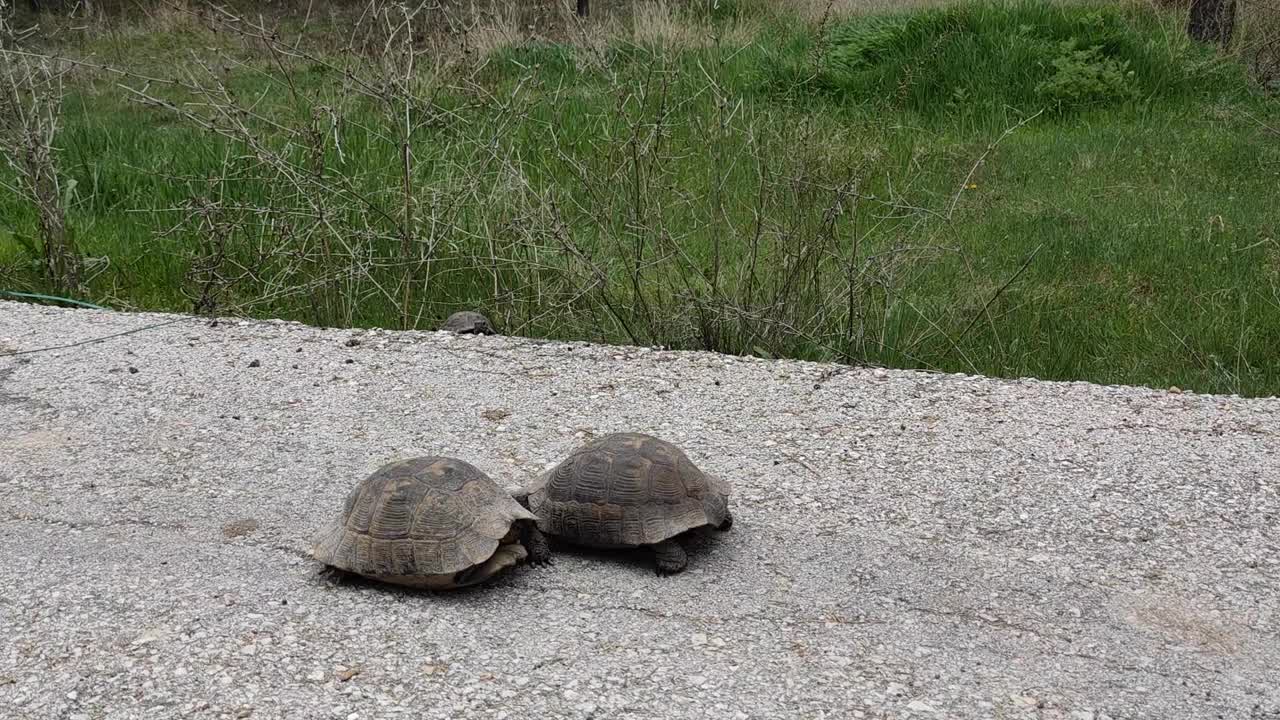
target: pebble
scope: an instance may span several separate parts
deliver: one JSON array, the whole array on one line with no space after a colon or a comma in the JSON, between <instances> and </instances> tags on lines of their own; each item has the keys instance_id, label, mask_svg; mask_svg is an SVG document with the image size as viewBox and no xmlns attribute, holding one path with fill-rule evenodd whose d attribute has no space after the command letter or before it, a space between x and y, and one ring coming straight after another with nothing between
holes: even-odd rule
<instances>
[{"instance_id":1,"label":"pebble","mask_svg":"<svg viewBox=\"0 0 1280 720\"><path fill-rule=\"evenodd\" d=\"M142 632L133 640L132 645L138 646L145 645L158 641L161 637L159 631L153 629L149 629Z\"/></svg>"}]
</instances>

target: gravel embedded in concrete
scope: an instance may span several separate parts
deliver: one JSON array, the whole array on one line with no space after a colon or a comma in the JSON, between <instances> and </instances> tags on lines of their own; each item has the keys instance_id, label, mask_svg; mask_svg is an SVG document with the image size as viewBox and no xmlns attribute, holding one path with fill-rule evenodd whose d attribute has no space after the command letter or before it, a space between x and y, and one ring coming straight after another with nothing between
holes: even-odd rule
<instances>
[{"instance_id":1,"label":"gravel embedded in concrete","mask_svg":"<svg viewBox=\"0 0 1280 720\"><path fill-rule=\"evenodd\" d=\"M74 348L5 356L142 328L177 316L52 309L0 301L0 717L9 718L828 718L1280 718L1280 402L1076 383L1017 381L494 337L311 328L291 323L187 320ZM687 573L659 579L645 556L560 550L553 568L520 567L486 588L434 596L327 580L308 556L310 540L356 481L389 459L424 453L457 454L510 487L527 480L591 435L622 430L651 432L681 445L694 460L733 483L734 528L696 543Z\"/></svg>"}]
</instances>

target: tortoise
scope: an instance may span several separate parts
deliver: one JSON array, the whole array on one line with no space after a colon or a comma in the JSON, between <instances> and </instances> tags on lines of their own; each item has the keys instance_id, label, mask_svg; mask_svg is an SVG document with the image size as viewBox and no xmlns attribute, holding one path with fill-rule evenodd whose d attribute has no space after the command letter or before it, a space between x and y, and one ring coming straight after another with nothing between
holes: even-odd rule
<instances>
[{"instance_id":1,"label":"tortoise","mask_svg":"<svg viewBox=\"0 0 1280 720\"><path fill-rule=\"evenodd\" d=\"M342 514L320 532L313 547L313 557L335 570L398 585L434 590L456 589L482 582L527 559L537 566L551 562L548 544L536 526L536 517L478 468L462 460L437 455L406 459L383 465L355 486L345 497Z\"/></svg>"},{"instance_id":2,"label":"tortoise","mask_svg":"<svg viewBox=\"0 0 1280 720\"><path fill-rule=\"evenodd\" d=\"M473 311L459 311L450 315L440 327L440 330L461 334L477 334L492 335L496 333L492 325L484 315Z\"/></svg>"},{"instance_id":3,"label":"tortoise","mask_svg":"<svg viewBox=\"0 0 1280 720\"><path fill-rule=\"evenodd\" d=\"M514 496L538 517L538 527L545 533L579 545L600 548L648 547L652 552L658 575L676 574L687 568L688 556L678 537L693 529L710 526L722 531L730 529L733 519L728 507L729 484L702 471L677 446L656 437L641 433L615 433L590 441Z\"/></svg>"}]
</instances>

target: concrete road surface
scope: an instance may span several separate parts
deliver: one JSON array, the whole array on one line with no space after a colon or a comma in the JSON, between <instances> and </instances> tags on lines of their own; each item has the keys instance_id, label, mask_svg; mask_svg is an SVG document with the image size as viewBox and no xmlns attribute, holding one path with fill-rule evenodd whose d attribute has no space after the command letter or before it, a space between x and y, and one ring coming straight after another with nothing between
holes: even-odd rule
<instances>
[{"instance_id":1,"label":"concrete road surface","mask_svg":"<svg viewBox=\"0 0 1280 720\"><path fill-rule=\"evenodd\" d=\"M203 321L174 316L52 309L0 302L0 718L176 718L1063 718L1280 718L1280 400L1182 394L1164 390L992 379L626 348L419 333L325 330L274 322ZM686 573L660 579L643 553L591 553L560 547L553 568L521 566L485 588L436 596L330 581L308 555L312 538L356 481L386 461L437 452L466 458L509 487L528 480L590 437L621 429L650 432L680 444L695 461L733 483L734 528L696 539ZM102 342L31 352L112 335Z\"/></svg>"}]
</instances>

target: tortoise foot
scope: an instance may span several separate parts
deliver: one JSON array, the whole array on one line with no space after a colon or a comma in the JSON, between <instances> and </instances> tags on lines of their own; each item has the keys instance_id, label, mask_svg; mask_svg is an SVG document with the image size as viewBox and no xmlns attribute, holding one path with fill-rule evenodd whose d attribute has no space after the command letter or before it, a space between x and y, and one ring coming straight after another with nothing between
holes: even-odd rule
<instances>
[{"instance_id":1,"label":"tortoise foot","mask_svg":"<svg viewBox=\"0 0 1280 720\"><path fill-rule=\"evenodd\" d=\"M659 576L667 576L676 574L681 572L687 567L688 561L687 553L680 544L672 540L668 540L652 546L654 557L656 572Z\"/></svg>"}]
</instances>

